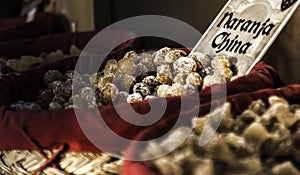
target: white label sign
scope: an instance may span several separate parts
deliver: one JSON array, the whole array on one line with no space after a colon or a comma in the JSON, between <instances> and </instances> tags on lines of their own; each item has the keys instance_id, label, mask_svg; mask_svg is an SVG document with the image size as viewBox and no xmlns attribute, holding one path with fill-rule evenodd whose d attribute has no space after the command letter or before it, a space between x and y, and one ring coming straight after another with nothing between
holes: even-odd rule
<instances>
[{"instance_id":1,"label":"white label sign","mask_svg":"<svg viewBox=\"0 0 300 175\"><path fill-rule=\"evenodd\" d=\"M191 52L201 52L211 56L220 55L224 55L237 58L237 62L236 65L238 69L238 76L240 76L248 73L263 56L274 41L287 22L300 4L300 0L230 0L225 6Z\"/></svg>"}]
</instances>

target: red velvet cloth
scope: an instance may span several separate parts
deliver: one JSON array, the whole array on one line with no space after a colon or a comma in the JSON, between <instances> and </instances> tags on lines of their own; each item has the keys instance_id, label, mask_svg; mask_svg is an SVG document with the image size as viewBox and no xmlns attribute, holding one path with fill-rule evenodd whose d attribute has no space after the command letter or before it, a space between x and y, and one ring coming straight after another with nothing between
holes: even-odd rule
<instances>
[{"instance_id":1,"label":"red velvet cloth","mask_svg":"<svg viewBox=\"0 0 300 175\"><path fill-rule=\"evenodd\" d=\"M36 14L35 19L31 22L26 23L26 19L22 17L18 18L14 18L10 19L0 20L0 41L5 41L23 38L31 38L40 36L48 34L60 33L65 32L69 32L60 24L63 22L62 20L58 15L54 14L43 13L40 13ZM70 24L65 24L68 25Z\"/></svg>"},{"instance_id":2,"label":"red velvet cloth","mask_svg":"<svg viewBox=\"0 0 300 175\"><path fill-rule=\"evenodd\" d=\"M22 39L4 42L0 42L0 56L11 58L18 58L23 55L27 55L38 56L42 53L49 53L57 50L58 49L62 50L64 53L68 54L71 46L76 45L79 49L83 49L86 45L99 31L90 31L88 32L69 33L55 34L47 35L36 38L26 39ZM102 51L106 51L114 44L120 44L115 42L116 40L125 36L131 36L132 38L136 37L134 33L124 30L118 30L114 31L112 30L106 32L106 37L105 42L99 42L98 48ZM129 49L133 49L133 48L137 49L142 47L141 42L133 39L119 45L115 50L128 48Z\"/></svg>"},{"instance_id":3,"label":"red velvet cloth","mask_svg":"<svg viewBox=\"0 0 300 175\"><path fill-rule=\"evenodd\" d=\"M7 106L14 101L19 100L29 100L33 98L41 88L46 87L43 83L43 74L48 70L53 69L57 69L63 72L74 68L78 58L69 58L60 62L49 64L42 64L31 69L31 70L19 73L11 73L4 76L0 77L0 136L1 140L0 145L0 150L22 149L31 150L36 150L37 148L48 149L56 148L63 144L68 146L68 151L88 151L97 152L101 151L92 143L101 143L103 147L100 148L121 152L127 149L131 144L120 144L111 134L106 132L105 126L99 122L99 118L95 115L95 111L82 109L79 113L84 114L80 126L73 109L53 112L46 111L38 112L17 112L8 110ZM201 115L208 113L211 108L214 108L221 104L222 96L211 102L211 93L213 88L214 95L222 94L226 91L228 98L225 98L232 103L233 108L233 112L238 113L245 109L252 100L259 99L265 100L272 94L285 97L290 101L299 103L299 95L300 87L297 85L285 87L279 76L273 68L261 62L254 67L251 73L226 84L226 88L222 85L214 85L203 90L199 93L180 97L167 98L166 101L167 106L164 115L155 123L149 126L140 126L131 124L120 118L115 109L118 108L122 114L139 123L144 118L136 118L134 112L127 109L126 104L122 104L115 106L99 106L98 110L109 128L117 134L125 138L132 140L147 140L155 138L162 135L170 129L176 121L181 110L183 117L188 117L195 112ZM144 174L148 175L156 173L141 162L133 162L125 161L123 168L123 174ZM145 114L150 110L148 101L143 101L131 105L137 113ZM124 49L115 51L106 58L120 58L129 50ZM181 109L182 102L193 101L199 97L201 103L185 106ZM86 126L93 132L87 137L80 127L82 125ZM163 105L164 99L158 98L151 101L157 105ZM86 62L93 66L93 58L86 57ZM95 142L91 143L89 138L93 138ZM127 157L133 152L128 152Z\"/></svg>"},{"instance_id":4,"label":"red velvet cloth","mask_svg":"<svg viewBox=\"0 0 300 175\"><path fill-rule=\"evenodd\" d=\"M266 102L270 96L274 95L285 98L287 100L292 104L300 104L300 85L296 84L295 85L291 85L279 88L267 88L252 92L246 92L230 95L226 100L231 103L233 112L235 116L239 114L249 107L252 101L260 99ZM141 162L135 161L125 161L122 168L122 174L127 175L162 175ZM156 133L167 126L163 124L158 126L154 129L145 131L138 136L143 137L143 139L153 137L153 135L159 135L162 133ZM204 104L202 107L203 109L208 107L212 104ZM127 154L134 154L131 149ZM216 104L218 100L211 102Z\"/></svg>"},{"instance_id":5,"label":"red velvet cloth","mask_svg":"<svg viewBox=\"0 0 300 175\"><path fill-rule=\"evenodd\" d=\"M54 112L45 111L41 112L15 112L7 109L7 105L16 100L22 99L27 100L31 99L37 94L38 90L45 86L42 82L43 75L47 70L55 68L63 72L73 68L77 58L69 58L62 62L45 65L41 65L31 70L20 73L11 73L0 78L0 85L1 89L0 96L0 136L1 140L0 145L0 150L21 149L31 150L35 149L22 133L21 130L25 130L28 135L42 148L49 149L54 148L61 144L67 144L69 147L69 151L100 151L87 138L82 131L79 126L73 110L66 110ZM167 131L172 125L178 116L181 101L189 101L195 99L196 95L187 95L182 98L176 97L167 99L167 105L166 112L160 120L154 124L149 126L136 126L128 123L119 117L113 106L100 106L98 109L108 126L116 133L126 138L132 139L136 139L140 133L162 127L162 131ZM232 95L242 93L248 93L267 88L275 88L283 86L282 82L274 69L263 63L258 63L250 74L227 84L227 94ZM114 139L104 132L104 127L100 124L92 111L84 110L85 118L91 129L95 129L95 137L105 137L105 144L112 150L123 150L129 145L118 145ZM216 89L215 93L220 93L224 90L222 85L216 85L203 90L199 95L201 100L200 109L201 114L207 112L207 104L210 104L210 92L211 88ZM149 101L143 101L143 102L132 104L132 106L138 113L147 113L149 110ZM120 104L116 106L124 114L135 119L133 114ZM119 58L125 53L120 51L117 51L108 57ZM183 109L187 116L197 105L195 106L187 106ZM152 101L158 105L164 101L159 98ZM154 133L152 137L162 134L160 133ZM137 121L142 119L138 117ZM94 64L91 60L90 64Z\"/></svg>"}]
</instances>

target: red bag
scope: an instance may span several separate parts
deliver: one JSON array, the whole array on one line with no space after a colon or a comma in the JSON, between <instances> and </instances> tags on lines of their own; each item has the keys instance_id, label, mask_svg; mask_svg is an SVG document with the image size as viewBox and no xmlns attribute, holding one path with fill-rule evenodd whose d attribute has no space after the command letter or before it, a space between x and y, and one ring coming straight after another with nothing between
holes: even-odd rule
<instances>
[{"instance_id":1,"label":"red bag","mask_svg":"<svg viewBox=\"0 0 300 175\"><path fill-rule=\"evenodd\" d=\"M267 103L269 97L274 95L280 97L284 98L291 104L300 104L300 85L291 85L279 88L274 89L272 88L268 88L252 92L247 92L235 94L228 96L227 101L231 103L233 115L236 116L240 114L254 101L260 99ZM142 162L134 161L124 161L122 169L122 174L127 175L161 175L160 173L152 169L147 165ZM151 128L139 134L139 140L148 140L160 136L164 132L166 127L169 127L168 122L158 124L155 128ZM208 103L201 106L202 111L208 111L211 106L218 106L220 99ZM135 151L135 145L131 145L133 146L129 148L126 155L129 158L135 154L137 154ZM204 116L205 112L203 113L199 112Z\"/></svg>"},{"instance_id":2,"label":"red bag","mask_svg":"<svg viewBox=\"0 0 300 175\"><path fill-rule=\"evenodd\" d=\"M43 83L43 74L48 70L53 69L57 69L63 72L67 70L73 69L77 59L75 58L70 58L63 61L46 65L41 65L25 72L8 74L0 78L0 85L1 89L0 96L0 135L1 139L0 146L0 150L22 149L31 150L38 149L28 139L29 137L36 142L39 147L45 149L52 149L62 144L67 144L69 147L68 151L100 151L89 140L82 131L74 114L74 110L66 110L54 112L45 111L41 112L16 112L8 110L7 106L14 101L22 99L29 100L33 98L39 90L46 86ZM135 126L121 119L113 106L100 106L98 109L106 123L115 133L126 138L132 139L136 139L141 132L158 127L163 123L166 124L165 130L167 130L178 115L181 100L192 100L198 96L194 94L181 97L167 98L167 106L165 115L157 122L150 126ZM266 88L275 88L283 86L281 79L273 68L263 63L258 63L251 73L227 84L227 94L231 95L240 93L251 92ZM100 125L92 111L82 111L85 112L85 120L90 122L90 128L98 131L96 135L91 137L104 137L106 145L112 150L123 150L129 145L117 145L115 140L104 132L104 126ZM222 93L224 90L222 85L215 85L205 89L198 94L201 100L201 105L209 103L211 99L211 89L214 88L216 93ZM132 104L132 106L138 113L147 113L149 110L149 101L143 101L139 103ZM115 106L124 114L134 119L134 115L124 107L125 103ZM121 58L125 54L126 50L112 52L107 58ZM153 99L153 103L159 104L163 103L164 99ZM187 113L193 110L193 106L188 106L184 109ZM85 59L92 65L94 61L90 58ZM204 107L200 110L201 114L207 112ZM104 140L97 140L102 142Z\"/></svg>"},{"instance_id":3,"label":"red bag","mask_svg":"<svg viewBox=\"0 0 300 175\"><path fill-rule=\"evenodd\" d=\"M97 152L101 149L119 152L128 148L129 144L119 144L113 135L107 132L107 126L118 135L131 140L150 139L158 137L170 129L177 120L180 110L187 116L192 113L206 114L212 108L217 107L222 99L216 99L211 103L212 91L217 95L224 93L224 89L228 96L228 100L234 101L234 96L240 94L246 96L245 93L256 93L257 90L268 88L274 89L284 86L279 76L273 68L261 62L257 64L249 74L226 84L227 88L225 90L223 85L214 85L203 90L197 94L186 95L181 97L174 97L166 99L166 109L164 115L155 123L149 126L140 126L131 124L121 118L116 111L116 107L122 115L125 115L137 122L142 122L144 118L135 118L135 112L143 114L149 112L149 101L143 101L138 103L130 104L135 111L128 110L126 104L122 104L114 106L100 106L97 111L81 109L79 113L84 114L79 124L78 119L75 115L74 110L65 110L53 112L48 111L36 112L17 112L8 110L7 106L11 103L19 99L28 100L32 99L42 87L46 87L43 83L43 75L47 70L56 69L63 73L67 70L73 69L77 61L77 58L69 58L60 62L38 66L28 71L17 73L13 73L0 77L0 136L1 140L0 145L0 150L25 149L25 150L48 149L55 149L62 145L68 145L67 151L77 151L82 152L86 151ZM140 162L130 162L126 161L123 168L124 174L157 174ZM193 101L199 97L202 103L191 106L184 106L181 110L181 103L185 101ZM116 50L106 58L121 58L127 50ZM234 107L242 111L245 102L242 100L235 103ZM162 105L165 99L160 98L156 98L152 102L157 105ZM87 126L92 134L86 136L81 127ZM99 111L106 125L99 122L99 118L94 113ZM93 66L93 58L86 57L86 62ZM100 148L97 147L98 142L102 144ZM235 107L241 104L241 108ZM295 93L293 88L291 93ZM259 97L259 93L254 97ZM93 138L93 142L89 141ZM103 63L107 62L104 59Z\"/></svg>"},{"instance_id":4,"label":"red bag","mask_svg":"<svg viewBox=\"0 0 300 175\"><path fill-rule=\"evenodd\" d=\"M49 34L68 32L68 28L64 27L67 25L69 28L69 23L63 24L64 25L61 24L68 21L66 21L56 14L40 13L36 15L34 21L27 23L26 24L26 19L21 17L19 18L15 18L3 20L0 21L0 41L5 41L18 39L23 38L31 38Z\"/></svg>"}]
</instances>

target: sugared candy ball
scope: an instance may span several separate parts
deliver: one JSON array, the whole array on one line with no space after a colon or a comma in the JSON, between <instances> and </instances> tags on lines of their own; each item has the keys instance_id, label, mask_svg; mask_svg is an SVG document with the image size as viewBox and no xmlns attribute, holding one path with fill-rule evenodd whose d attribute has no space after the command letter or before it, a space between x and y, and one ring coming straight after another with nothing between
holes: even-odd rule
<instances>
[{"instance_id":1,"label":"sugared candy ball","mask_svg":"<svg viewBox=\"0 0 300 175\"><path fill-rule=\"evenodd\" d=\"M119 59L118 65L117 63L119 71L122 73L131 75L135 74L136 70L136 64L134 62L127 59L121 59L120 61Z\"/></svg>"},{"instance_id":2,"label":"sugared candy ball","mask_svg":"<svg viewBox=\"0 0 300 175\"><path fill-rule=\"evenodd\" d=\"M164 65L166 64L165 57L167 54L167 53L171 51L171 49L167 47L165 47L153 53L154 60L154 64L157 66Z\"/></svg>"},{"instance_id":3,"label":"sugared candy ball","mask_svg":"<svg viewBox=\"0 0 300 175\"><path fill-rule=\"evenodd\" d=\"M156 67L153 61L153 57L149 54L148 54L144 53L146 54L141 54L139 64L145 65L147 67L148 71L156 71Z\"/></svg>"},{"instance_id":4,"label":"sugared candy ball","mask_svg":"<svg viewBox=\"0 0 300 175\"><path fill-rule=\"evenodd\" d=\"M211 66L215 69L216 69L221 66L221 67L225 67L230 68L232 64L232 63L229 57L220 55L216 56L211 60Z\"/></svg>"},{"instance_id":5,"label":"sugared candy ball","mask_svg":"<svg viewBox=\"0 0 300 175\"><path fill-rule=\"evenodd\" d=\"M51 102L49 105L48 110L51 111L55 111L63 109L63 105L60 104L56 102Z\"/></svg>"},{"instance_id":6,"label":"sugared candy ball","mask_svg":"<svg viewBox=\"0 0 300 175\"><path fill-rule=\"evenodd\" d=\"M107 83L101 90L101 102L104 104L109 104L115 99L117 94L118 94L119 90L118 90L117 86L111 83Z\"/></svg>"},{"instance_id":7,"label":"sugared candy ball","mask_svg":"<svg viewBox=\"0 0 300 175\"><path fill-rule=\"evenodd\" d=\"M50 103L53 97L54 96L52 91L48 89L44 90L43 89L40 93L40 96L41 100L47 103Z\"/></svg>"},{"instance_id":8,"label":"sugared candy ball","mask_svg":"<svg viewBox=\"0 0 300 175\"><path fill-rule=\"evenodd\" d=\"M172 97L173 95L171 89L172 86L171 86L164 84L163 85L159 85L157 89L157 96L160 97L164 97L162 98L167 97Z\"/></svg>"},{"instance_id":9,"label":"sugared candy ball","mask_svg":"<svg viewBox=\"0 0 300 175\"><path fill-rule=\"evenodd\" d=\"M104 69L104 73L105 75L111 73L115 74L118 70L117 60L113 59L110 59L106 64Z\"/></svg>"},{"instance_id":10,"label":"sugared candy ball","mask_svg":"<svg viewBox=\"0 0 300 175\"><path fill-rule=\"evenodd\" d=\"M110 83L112 83L115 77L115 75L111 73L100 77L99 77L97 85L97 88L101 89L102 88L107 84Z\"/></svg>"},{"instance_id":11,"label":"sugared candy ball","mask_svg":"<svg viewBox=\"0 0 300 175\"><path fill-rule=\"evenodd\" d=\"M172 75L170 67L167 65L161 65L163 66L159 66L157 69L157 74L156 76L158 80L161 84L168 84L172 83L173 76Z\"/></svg>"},{"instance_id":12,"label":"sugared candy ball","mask_svg":"<svg viewBox=\"0 0 300 175\"><path fill-rule=\"evenodd\" d=\"M57 70L50 70L44 74L44 81L47 85L48 84L61 79L62 78L62 74Z\"/></svg>"},{"instance_id":13,"label":"sugared candy ball","mask_svg":"<svg viewBox=\"0 0 300 175\"><path fill-rule=\"evenodd\" d=\"M197 70L197 65L195 61L191 58L187 57L180 57L179 59L175 61L173 65L174 71L175 73L179 73L181 72L185 74L188 74Z\"/></svg>"},{"instance_id":14,"label":"sugared candy ball","mask_svg":"<svg viewBox=\"0 0 300 175\"><path fill-rule=\"evenodd\" d=\"M214 74L218 76L224 77L226 80L226 81L230 81L233 76L233 71L232 73L231 69L224 67L218 67L218 68L214 70Z\"/></svg>"},{"instance_id":15,"label":"sugared candy ball","mask_svg":"<svg viewBox=\"0 0 300 175\"><path fill-rule=\"evenodd\" d=\"M193 59L197 64L199 66L204 67L208 67L210 65L210 61L211 61L208 55L204 54L200 52L194 52L190 54L189 57Z\"/></svg>"},{"instance_id":16,"label":"sugared candy ball","mask_svg":"<svg viewBox=\"0 0 300 175\"><path fill-rule=\"evenodd\" d=\"M201 86L202 84L202 80L201 76L197 73L196 72L192 72L187 76L186 80L186 84L190 84L196 86Z\"/></svg>"},{"instance_id":17,"label":"sugared candy ball","mask_svg":"<svg viewBox=\"0 0 300 175\"><path fill-rule=\"evenodd\" d=\"M171 84L172 82L172 73L169 71L167 70L163 72L158 72L157 74L157 78L160 83L163 84Z\"/></svg>"},{"instance_id":18,"label":"sugared candy ball","mask_svg":"<svg viewBox=\"0 0 300 175\"><path fill-rule=\"evenodd\" d=\"M215 75L207 75L203 80L203 88L216 84L222 84L226 83L226 79L223 77Z\"/></svg>"},{"instance_id":19,"label":"sugared candy ball","mask_svg":"<svg viewBox=\"0 0 300 175\"><path fill-rule=\"evenodd\" d=\"M186 78L188 76L183 73L179 73L177 74L176 74L173 80L173 83L183 84L181 85L185 84Z\"/></svg>"},{"instance_id":20,"label":"sugared candy ball","mask_svg":"<svg viewBox=\"0 0 300 175\"><path fill-rule=\"evenodd\" d=\"M64 95L65 90L64 89L65 84L63 82L59 81L53 81L51 86L53 87L52 91L55 96L58 96L63 97Z\"/></svg>"},{"instance_id":21,"label":"sugared candy ball","mask_svg":"<svg viewBox=\"0 0 300 175\"><path fill-rule=\"evenodd\" d=\"M135 63L138 63L139 62L139 58L136 52L132 51L127 52L124 56L123 59L127 59Z\"/></svg>"},{"instance_id":22,"label":"sugared candy ball","mask_svg":"<svg viewBox=\"0 0 300 175\"><path fill-rule=\"evenodd\" d=\"M149 86L143 83L138 83L134 85L133 88L133 92L135 93L139 93L143 96L145 97L146 96L151 94L151 90L150 90Z\"/></svg>"},{"instance_id":23,"label":"sugared candy ball","mask_svg":"<svg viewBox=\"0 0 300 175\"><path fill-rule=\"evenodd\" d=\"M133 103L138 102L143 100L143 98L141 94L139 93L132 93L134 94L129 94L127 98L127 103Z\"/></svg>"},{"instance_id":24,"label":"sugared candy ball","mask_svg":"<svg viewBox=\"0 0 300 175\"><path fill-rule=\"evenodd\" d=\"M183 94L184 90L184 88L182 84L175 83L175 85L174 83L171 87L171 90L172 96L181 96Z\"/></svg>"},{"instance_id":25,"label":"sugared candy ball","mask_svg":"<svg viewBox=\"0 0 300 175\"><path fill-rule=\"evenodd\" d=\"M168 63L173 63L179 58L182 56L185 56L186 54L187 53L182 50L172 50L168 52L165 57L165 62Z\"/></svg>"},{"instance_id":26,"label":"sugared candy ball","mask_svg":"<svg viewBox=\"0 0 300 175\"><path fill-rule=\"evenodd\" d=\"M143 83L150 87L150 89L153 89L151 90L156 89L154 88L160 84L158 80L155 76L151 75L146 77L142 80L142 84Z\"/></svg>"}]
</instances>

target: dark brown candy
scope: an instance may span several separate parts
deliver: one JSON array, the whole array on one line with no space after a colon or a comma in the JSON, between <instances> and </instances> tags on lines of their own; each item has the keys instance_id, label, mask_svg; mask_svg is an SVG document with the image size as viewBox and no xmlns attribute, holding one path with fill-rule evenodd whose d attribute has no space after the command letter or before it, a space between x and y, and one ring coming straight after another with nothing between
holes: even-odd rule
<instances>
[{"instance_id":1,"label":"dark brown candy","mask_svg":"<svg viewBox=\"0 0 300 175\"><path fill-rule=\"evenodd\" d=\"M150 90L149 86L145 85L147 84L142 83L138 83L134 85L133 88L133 92L135 93L139 93L144 97L151 94L151 90Z\"/></svg>"},{"instance_id":2,"label":"dark brown candy","mask_svg":"<svg viewBox=\"0 0 300 175\"><path fill-rule=\"evenodd\" d=\"M54 95L53 94L52 90L46 89L47 90L42 90L40 93L40 99L44 101L46 103L50 103Z\"/></svg>"},{"instance_id":3,"label":"dark brown candy","mask_svg":"<svg viewBox=\"0 0 300 175\"><path fill-rule=\"evenodd\" d=\"M151 75L146 77L142 80L142 83L146 84L149 88L150 87L151 90L153 90L160 84L158 80L155 76Z\"/></svg>"},{"instance_id":4,"label":"dark brown candy","mask_svg":"<svg viewBox=\"0 0 300 175\"><path fill-rule=\"evenodd\" d=\"M67 101L62 97L58 96L54 96L52 100L52 102L56 102L62 105Z\"/></svg>"},{"instance_id":5,"label":"dark brown candy","mask_svg":"<svg viewBox=\"0 0 300 175\"><path fill-rule=\"evenodd\" d=\"M64 87L65 86L63 82L59 81L55 81L54 83L53 81L53 87L52 91L55 96L58 96L63 97L64 95L64 90L65 92Z\"/></svg>"},{"instance_id":6,"label":"dark brown candy","mask_svg":"<svg viewBox=\"0 0 300 175\"><path fill-rule=\"evenodd\" d=\"M61 80L62 76L62 74L57 70L49 70L49 71L45 73L44 77L44 81L47 85L48 84L55 81Z\"/></svg>"}]
</instances>

